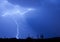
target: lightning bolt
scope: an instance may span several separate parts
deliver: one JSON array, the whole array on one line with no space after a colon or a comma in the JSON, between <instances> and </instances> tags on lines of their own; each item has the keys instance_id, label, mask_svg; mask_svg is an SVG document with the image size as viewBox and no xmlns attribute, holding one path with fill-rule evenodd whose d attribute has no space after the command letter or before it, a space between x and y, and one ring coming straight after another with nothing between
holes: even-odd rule
<instances>
[{"instance_id":1,"label":"lightning bolt","mask_svg":"<svg viewBox=\"0 0 60 42\"><path fill-rule=\"evenodd\" d=\"M13 19L15 23L17 28L16 39L19 39L19 25L16 19L13 17Z\"/></svg>"},{"instance_id":2,"label":"lightning bolt","mask_svg":"<svg viewBox=\"0 0 60 42\"><path fill-rule=\"evenodd\" d=\"M23 20L24 17L22 16L30 11L35 10L32 8L28 8L25 10L23 9L19 10L21 9L17 7L15 8L14 8L10 10L3 12L5 14L0 15L3 17L7 16L6 17L8 16L11 17L14 21L16 25L17 28L16 39L19 39L19 25L16 19L16 17L20 16L20 18L21 16ZM23 10L23 11L22 12L22 10Z\"/></svg>"}]
</instances>

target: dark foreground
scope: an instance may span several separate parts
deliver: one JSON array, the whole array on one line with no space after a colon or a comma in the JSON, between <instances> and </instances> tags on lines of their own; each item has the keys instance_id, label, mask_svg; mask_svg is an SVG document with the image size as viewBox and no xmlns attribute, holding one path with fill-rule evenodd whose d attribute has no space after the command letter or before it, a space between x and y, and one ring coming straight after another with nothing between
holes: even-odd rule
<instances>
[{"instance_id":1,"label":"dark foreground","mask_svg":"<svg viewBox=\"0 0 60 42\"><path fill-rule=\"evenodd\" d=\"M33 38L22 39L10 38L0 38L0 42L4 41L4 42L8 41L9 42L18 42L16 41L23 42L27 42L25 41L32 42L41 42L45 41L43 42L48 41L48 42L51 41L56 41L56 42L60 41L60 37L54 37L56 38L52 38L44 39L31 39Z\"/></svg>"}]
</instances>

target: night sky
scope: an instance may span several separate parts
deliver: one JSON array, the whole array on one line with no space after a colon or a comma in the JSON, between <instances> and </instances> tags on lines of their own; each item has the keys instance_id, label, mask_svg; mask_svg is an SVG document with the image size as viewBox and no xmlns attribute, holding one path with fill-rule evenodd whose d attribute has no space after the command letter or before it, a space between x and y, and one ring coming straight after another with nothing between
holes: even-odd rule
<instances>
[{"instance_id":1,"label":"night sky","mask_svg":"<svg viewBox=\"0 0 60 42\"><path fill-rule=\"evenodd\" d=\"M41 35L43 34L45 38L58 37L60 37L60 0L0 0L0 38L4 37L5 38L11 38L16 37L17 32L17 28L16 24L13 19L12 17L15 17L15 19L17 22L19 26L19 38L27 38L29 36L33 38L37 38ZM19 9L21 7L20 11L21 9L23 13L26 9L27 8L34 8L34 10L30 11L23 15L22 16L20 15L6 16L5 17L1 16L6 13L7 11L9 15L10 13L12 15L14 11L15 13L16 11L14 10L18 8ZM16 8L13 8L17 6L20 6ZM22 9L23 8L25 9Z\"/></svg>"}]
</instances>

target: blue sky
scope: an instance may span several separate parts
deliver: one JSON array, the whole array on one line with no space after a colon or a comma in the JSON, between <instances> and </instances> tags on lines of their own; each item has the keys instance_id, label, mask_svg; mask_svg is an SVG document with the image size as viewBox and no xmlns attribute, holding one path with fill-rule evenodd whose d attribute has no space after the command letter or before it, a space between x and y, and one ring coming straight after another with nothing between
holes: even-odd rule
<instances>
[{"instance_id":1,"label":"blue sky","mask_svg":"<svg viewBox=\"0 0 60 42\"><path fill-rule=\"evenodd\" d=\"M41 35L42 33L45 37L46 38L51 37L55 37L60 36L60 32L59 34L60 30L60 0L0 0L0 34L1 36L0 37L15 37L17 33L17 29L16 31L17 28L15 20L16 20L19 26L19 37L21 38L25 38L29 36L34 37L34 38L38 36L36 35ZM20 14L25 13L23 12L27 11L28 8L32 8L33 10L28 12L23 15ZM6 14L7 12L7 14L4 18L2 15ZM20 13L18 13L17 14L17 9L18 11L19 12L20 10ZM13 16L15 18L13 21Z\"/></svg>"}]
</instances>

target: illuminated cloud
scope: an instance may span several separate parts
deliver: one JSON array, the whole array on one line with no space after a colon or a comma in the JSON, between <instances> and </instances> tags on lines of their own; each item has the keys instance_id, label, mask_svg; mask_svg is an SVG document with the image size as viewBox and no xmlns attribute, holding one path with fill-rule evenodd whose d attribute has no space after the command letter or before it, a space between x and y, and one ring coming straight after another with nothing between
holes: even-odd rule
<instances>
[{"instance_id":1,"label":"illuminated cloud","mask_svg":"<svg viewBox=\"0 0 60 42\"><path fill-rule=\"evenodd\" d=\"M2 10L1 13L2 11L2 16L6 16L11 15L9 16L13 15L14 16L20 14L18 15L22 15L27 13L32 10L34 9L30 8L25 8L18 5L15 5L10 3L6 0L0 0L1 1L0 4L0 9Z\"/></svg>"}]
</instances>

